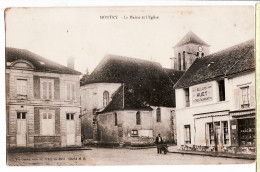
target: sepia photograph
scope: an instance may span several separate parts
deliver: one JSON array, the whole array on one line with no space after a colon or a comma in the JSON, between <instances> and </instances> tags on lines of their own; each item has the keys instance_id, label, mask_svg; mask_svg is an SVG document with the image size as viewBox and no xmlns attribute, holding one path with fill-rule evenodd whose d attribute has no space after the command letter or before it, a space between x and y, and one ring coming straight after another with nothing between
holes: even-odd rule
<instances>
[{"instance_id":1,"label":"sepia photograph","mask_svg":"<svg viewBox=\"0 0 260 172\"><path fill-rule=\"evenodd\" d=\"M148 6L122 7L115 6L97 7L11 7L5 9L5 74L6 96L6 165L11 166L84 166L131 165L211 165L234 164L254 164L256 160L256 107L255 12L255 7L248 5L235 6Z\"/></svg>"}]
</instances>

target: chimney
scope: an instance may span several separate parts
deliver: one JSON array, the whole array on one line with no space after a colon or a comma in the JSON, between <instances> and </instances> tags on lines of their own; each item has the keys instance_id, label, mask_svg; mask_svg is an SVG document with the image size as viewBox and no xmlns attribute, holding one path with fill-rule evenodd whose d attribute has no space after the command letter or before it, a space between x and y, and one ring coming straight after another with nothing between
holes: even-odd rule
<instances>
[{"instance_id":1,"label":"chimney","mask_svg":"<svg viewBox=\"0 0 260 172\"><path fill-rule=\"evenodd\" d=\"M70 69L74 69L74 57L70 57L69 59L68 57L67 63L67 67L72 68Z\"/></svg>"}]
</instances>

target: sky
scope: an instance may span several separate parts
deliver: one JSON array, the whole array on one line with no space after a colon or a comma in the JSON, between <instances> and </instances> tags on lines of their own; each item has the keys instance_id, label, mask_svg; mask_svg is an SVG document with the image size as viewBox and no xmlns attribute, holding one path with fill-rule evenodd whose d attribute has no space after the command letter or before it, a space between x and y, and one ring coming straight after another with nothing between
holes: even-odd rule
<instances>
[{"instance_id":1,"label":"sky","mask_svg":"<svg viewBox=\"0 0 260 172\"><path fill-rule=\"evenodd\" d=\"M192 31L210 45L210 54L248 40L253 39L255 35L254 10L254 6L204 6L190 7L186 6L178 7L97 7L63 8L11 8L7 10L5 15L6 31L6 46L17 48L26 49L41 56L67 66L67 59L71 57L75 58L75 70L85 73L87 68L90 73L93 70L106 54L113 54L155 61L160 63L163 67L170 68L170 58L173 57L173 47L187 32ZM140 17L149 15L158 17L158 19L130 19L130 15ZM100 19L100 16L112 16L117 16L117 19Z\"/></svg>"}]
</instances>

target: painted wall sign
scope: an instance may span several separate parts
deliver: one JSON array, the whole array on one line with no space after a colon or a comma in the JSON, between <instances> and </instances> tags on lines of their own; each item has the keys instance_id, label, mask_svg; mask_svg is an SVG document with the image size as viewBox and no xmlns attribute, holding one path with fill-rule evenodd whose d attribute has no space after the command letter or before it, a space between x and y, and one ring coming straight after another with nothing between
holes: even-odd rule
<instances>
[{"instance_id":1,"label":"painted wall sign","mask_svg":"<svg viewBox=\"0 0 260 172\"><path fill-rule=\"evenodd\" d=\"M212 83L206 83L208 84L199 85L201 86L196 86L192 88L192 100L193 104L208 102L213 100L213 90Z\"/></svg>"}]
</instances>

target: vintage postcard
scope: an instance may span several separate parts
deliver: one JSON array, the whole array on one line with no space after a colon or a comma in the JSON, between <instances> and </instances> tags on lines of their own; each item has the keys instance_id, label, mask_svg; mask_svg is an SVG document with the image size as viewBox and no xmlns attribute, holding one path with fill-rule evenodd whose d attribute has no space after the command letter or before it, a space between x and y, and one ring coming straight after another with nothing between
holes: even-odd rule
<instances>
[{"instance_id":1,"label":"vintage postcard","mask_svg":"<svg viewBox=\"0 0 260 172\"><path fill-rule=\"evenodd\" d=\"M6 136L7 166L54 166L81 165L86 166L101 165L162 165L249 164L256 163L256 91L255 72L256 68L255 51L255 7L247 5L239 6L208 6L106 7L35 8L6 8L5 13L6 43L5 53L6 69Z\"/></svg>"}]
</instances>

